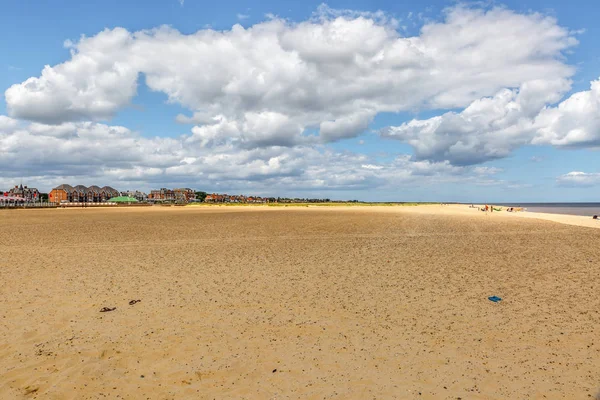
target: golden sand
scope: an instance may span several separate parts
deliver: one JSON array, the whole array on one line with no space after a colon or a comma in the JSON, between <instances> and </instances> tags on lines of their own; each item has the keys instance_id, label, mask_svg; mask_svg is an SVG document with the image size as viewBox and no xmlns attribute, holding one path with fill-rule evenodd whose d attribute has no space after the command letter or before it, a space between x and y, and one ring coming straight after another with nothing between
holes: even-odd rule
<instances>
[{"instance_id":1,"label":"golden sand","mask_svg":"<svg viewBox=\"0 0 600 400\"><path fill-rule=\"evenodd\" d=\"M0 211L0 399L240 399L244 398L337 399L395 398L400 399L585 399L596 395L600 385L600 230L495 213L487 216L461 207L422 207L324 208L230 208L158 207L134 209L73 209ZM494 295L504 298L497 304L486 299ZM117 308L101 314L102 307Z\"/></svg>"}]
</instances>

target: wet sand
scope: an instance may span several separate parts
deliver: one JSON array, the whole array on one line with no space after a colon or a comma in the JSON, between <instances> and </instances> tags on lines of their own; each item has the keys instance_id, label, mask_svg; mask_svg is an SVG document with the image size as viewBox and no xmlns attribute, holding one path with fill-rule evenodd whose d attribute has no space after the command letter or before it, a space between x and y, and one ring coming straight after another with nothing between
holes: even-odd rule
<instances>
[{"instance_id":1,"label":"wet sand","mask_svg":"<svg viewBox=\"0 0 600 400\"><path fill-rule=\"evenodd\" d=\"M490 215L456 206L424 206L420 207L316 207L310 208L220 207L23 210L0 211L0 305L0 399L95 399L99 398L148 399L332 398L469 399L591 398L600 388L600 230L501 213ZM504 299L497 304L486 299L493 294ZM117 308L101 314L102 307Z\"/></svg>"}]
</instances>

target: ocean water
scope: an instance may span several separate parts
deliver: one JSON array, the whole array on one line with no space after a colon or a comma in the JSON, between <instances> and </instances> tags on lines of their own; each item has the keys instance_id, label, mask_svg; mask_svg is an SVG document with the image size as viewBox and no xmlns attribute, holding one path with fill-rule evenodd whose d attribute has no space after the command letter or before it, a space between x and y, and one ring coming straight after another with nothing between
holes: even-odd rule
<instances>
[{"instance_id":1,"label":"ocean water","mask_svg":"<svg viewBox=\"0 0 600 400\"><path fill-rule=\"evenodd\" d=\"M535 212L557 214L577 215L586 216L600 215L600 203L512 203L508 204L499 204L505 207L522 207L526 208L528 212Z\"/></svg>"}]
</instances>

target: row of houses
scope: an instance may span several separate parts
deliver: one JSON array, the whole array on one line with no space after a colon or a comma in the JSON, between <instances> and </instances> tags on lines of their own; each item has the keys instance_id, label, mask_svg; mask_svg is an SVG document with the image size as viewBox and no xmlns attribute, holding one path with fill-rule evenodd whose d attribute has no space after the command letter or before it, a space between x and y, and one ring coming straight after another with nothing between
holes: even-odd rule
<instances>
[{"instance_id":1,"label":"row of houses","mask_svg":"<svg viewBox=\"0 0 600 400\"><path fill-rule=\"evenodd\" d=\"M48 196L50 202L60 203L61 202L75 202L96 203L105 202L111 198L120 196L120 192L109 186L101 187L94 185L88 187L81 185L72 186L67 184L62 184L52 189Z\"/></svg>"},{"instance_id":2,"label":"row of houses","mask_svg":"<svg viewBox=\"0 0 600 400\"><path fill-rule=\"evenodd\" d=\"M189 188L180 188L172 189L162 188L157 190L151 190L151 192L148 196L148 200L153 201L163 201L188 202L192 202L196 200L196 194L194 190Z\"/></svg>"},{"instance_id":3,"label":"row of houses","mask_svg":"<svg viewBox=\"0 0 600 400\"><path fill-rule=\"evenodd\" d=\"M204 201L208 203L263 203L278 202L279 198L265 198L258 196L234 195L198 192L202 195L198 200L194 190L190 188L180 188L170 189L164 188L153 190L148 194L137 190L119 191L109 186L102 187L95 185L90 186L62 184L52 189L48 195L48 201L54 203L66 202L71 203L102 203L116 197L123 196L133 198L140 202L171 202L186 203L198 201L202 201L202 196L206 194ZM21 185L4 192L4 196L0 196L0 202L17 201L25 203L39 201L41 196L39 190Z\"/></svg>"},{"instance_id":4,"label":"row of houses","mask_svg":"<svg viewBox=\"0 0 600 400\"><path fill-rule=\"evenodd\" d=\"M168 189L164 188L153 190L148 194L137 190L119 191L109 186L100 187L95 185L88 187L82 185L72 186L67 184L63 184L53 188L49 195L50 202L83 202L92 203L105 202L113 197L124 196L134 198L140 202L170 201L179 202L190 202L196 200L196 195L193 189L187 188Z\"/></svg>"},{"instance_id":5,"label":"row of houses","mask_svg":"<svg viewBox=\"0 0 600 400\"><path fill-rule=\"evenodd\" d=\"M211 203L268 203L270 199L256 196L232 195L224 194L220 194L212 193L214 194L209 194L205 197L204 202Z\"/></svg>"}]
</instances>

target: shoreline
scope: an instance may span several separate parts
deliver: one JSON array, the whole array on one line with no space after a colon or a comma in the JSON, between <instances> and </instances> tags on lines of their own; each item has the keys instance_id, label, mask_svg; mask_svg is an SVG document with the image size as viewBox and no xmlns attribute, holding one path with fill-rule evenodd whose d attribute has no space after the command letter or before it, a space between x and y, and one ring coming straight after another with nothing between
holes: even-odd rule
<instances>
[{"instance_id":1,"label":"shoreline","mask_svg":"<svg viewBox=\"0 0 600 400\"><path fill-rule=\"evenodd\" d=\"M558 214L523 211L510 213L505 211L506 207L502 205L503 211L490 212L486 213L479 210L482 205L477 205L477 209L465 204L417 204L413 203L399 204L379 204L374 203L342 204L307 204L293 203L280 205L256 204L235 205L227 204L202 204L182 206L151 206L147 207L131 206L109 207L91 207L87 208L75 207L56 208L56 210L78 210L88 212L95 210L104 212L111 210L118 212L150 212L179 210L198 211L220 210L224 212L293 210L344 211L352 210L356 211L427 214L434 215L448 215L478 217L540 220L581 227L600 229L600 220L595 220L591 217L567 214ZM40 210L35 208L26 208L18 210Z\"/></svg>"},{"instance_id":2,"label":"shoreline","mask_svg":"<svg viewBox=\"0 0 600 400\"><path fill-rule=\"evenodd\" d=\"M470 216L476 218L495 218L518 219L540 220L562 224L581 227L600 229L600 220L595 220L591 217L566 214L557 214L534 212L525 211L513 212L507 212L503 206L503 211L487 212L483 212L478 209L482 206L476 204L476 208L472 208L468 205L460 204L452 204L441 206L431 206L413 207L416 209L428 210L430 214L440 214L462 216Z\"/></svg>"},{"instance_id":3,"label":"shoreline","mask_svg":"<svg viewBox=\"0 0 600 400\"><path fill-rule=\"evenodd\" d=\"M512 212L507 212L505 206L502 206L504 211L497 211L488 213L482 212L465 205L460 205L468 211L478 212L484 215L489 214L489 216L501 216L513 218L535 219L576 226L600 229L600 220L595 220L590 216L584 216L568 214L558 214L526 211Z\"/></svg>"}]
</instances>

